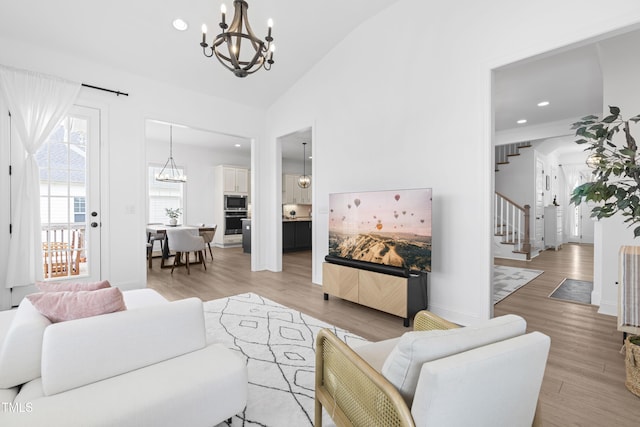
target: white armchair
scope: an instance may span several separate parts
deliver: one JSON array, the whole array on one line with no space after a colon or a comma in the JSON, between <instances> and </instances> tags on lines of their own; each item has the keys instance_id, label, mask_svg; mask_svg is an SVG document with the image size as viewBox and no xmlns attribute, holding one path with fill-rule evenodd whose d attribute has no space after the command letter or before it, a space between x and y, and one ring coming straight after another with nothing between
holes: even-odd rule
<instances>
[{"instance_id":1,"label":"white armchair","mask_svg":"<svg viewBox=\"0 0 640 427\"><path fill-rule=\"evenodd\" d=\"M204 259L205 242L202 236L194 235L193 230L188 228L167 228L166 233L167 231L168 244L171 249L176 252L171 272L172 274L176 265L179 265L181 252L185 254L185 264L189 275L190 273L190 267L189 252L195 252L197 261L202 264L206 271L206 265ZM197 229L194 230L197 234Z\"/></svg>"},{"instance_id":2,"label":"white armchair","mask_svg":"<svg viewBox=\"0 0 640 427\"><path fill-rule=\"evenodd\" d=\"M324 406L337 426L528 426L533 423L550 344L549 337L538 332L525 334L526 323L521 317L512 315L504 316L464 328L460 328L426 311L416 314L415 327L424 329L407 333L399 338L368 344L352 349L325 328L318 334L316 356L316 394L315 425L322 426L322 410Z\"/></svg>"}]
</instances>

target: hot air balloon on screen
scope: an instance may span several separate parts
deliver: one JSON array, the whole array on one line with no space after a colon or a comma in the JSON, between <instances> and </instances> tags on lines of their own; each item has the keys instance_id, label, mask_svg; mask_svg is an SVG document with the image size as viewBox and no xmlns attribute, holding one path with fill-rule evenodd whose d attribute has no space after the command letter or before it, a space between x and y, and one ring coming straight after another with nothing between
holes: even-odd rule
<instances>
[{"instance_id":1,"label":"hot air balloon on screen","mask_svg":"<svg viewBox=\"0 0 640 427\"><path fill-rule=\"evenodd\" d=\"M397 193L394 197L396 201L399 201L400 197L399 193L398 195Z\"/></svg>"},{"instance_id":2,"label":"hot air balloon on screen","mask_svg":"<svg viewBox=\"0 0 640 427\"><path fill-rule=\"evenodd\" d=\"M359 207L360 203L361 203L360 199L357 199L357 197L354 201L355 206L358 207Z\"/></svg>"}]
</instances>

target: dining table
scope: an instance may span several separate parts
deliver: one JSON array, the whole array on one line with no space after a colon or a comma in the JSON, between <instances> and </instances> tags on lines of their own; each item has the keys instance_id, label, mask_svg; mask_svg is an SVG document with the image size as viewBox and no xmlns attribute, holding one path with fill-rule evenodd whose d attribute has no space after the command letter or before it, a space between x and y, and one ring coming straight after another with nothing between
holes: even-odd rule
<instances>
[{"instance_id":1,"label":"dining table","mask_svg":"<svg viewBox=\"0 0 640 427\"><path fill-rule=\"evenodd\" d=\"M161 260L161 268L171 268L172 264L165 265L165 261L174 255L170 253L169 240L166 232L167 228L178 228L190 230L193 234L197 236L206 231L215 231L215 226L207 226L203 224L199 225L180 225L158 224L148 224L146 228L147 236L147 243L151 243L151 236L156 235L164 235L163 240Z\"/></svg>"}]
</instances>

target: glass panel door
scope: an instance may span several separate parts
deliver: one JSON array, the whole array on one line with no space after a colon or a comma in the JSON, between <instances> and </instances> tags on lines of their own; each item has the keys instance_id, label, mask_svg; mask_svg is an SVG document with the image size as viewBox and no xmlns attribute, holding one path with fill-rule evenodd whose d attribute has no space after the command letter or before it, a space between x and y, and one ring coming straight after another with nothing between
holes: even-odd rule
<instances>
[{"instance_id":1,"label":"glass panel door","mask_svg":"<svg viewBox=\"0 0 640 427\"><path fill-rule=\"evenodd\" d=\"M70 113L54 130L36 154L40 175L40 184L43 262L43 273L45 280L61 280L75 278L92 281L100 279L99 262L100 258L99 181L99 111L91 108L75 106Z\"/></svg>"}]
</instances>

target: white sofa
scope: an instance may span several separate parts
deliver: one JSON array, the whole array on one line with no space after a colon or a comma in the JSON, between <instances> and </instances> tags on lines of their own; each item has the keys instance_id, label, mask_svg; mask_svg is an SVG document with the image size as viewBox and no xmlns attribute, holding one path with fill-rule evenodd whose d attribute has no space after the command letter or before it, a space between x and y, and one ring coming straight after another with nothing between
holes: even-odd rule
<instances>
[{"instance_id":1,"label":"white sofa","mask_svg":"<svg viewBox=\"0 0 640 427\"><path fill-rule=\"evenodd\" d=\"M207 345L202 302L197 298L168 302L152 289L123 292L127 310L110 314L51 324L25 299L17 310L0 313L0 426L213 426L242 411L247 403L247 370L244 361L230 350L218 344Z\"/></svg>"}]
</instances>

